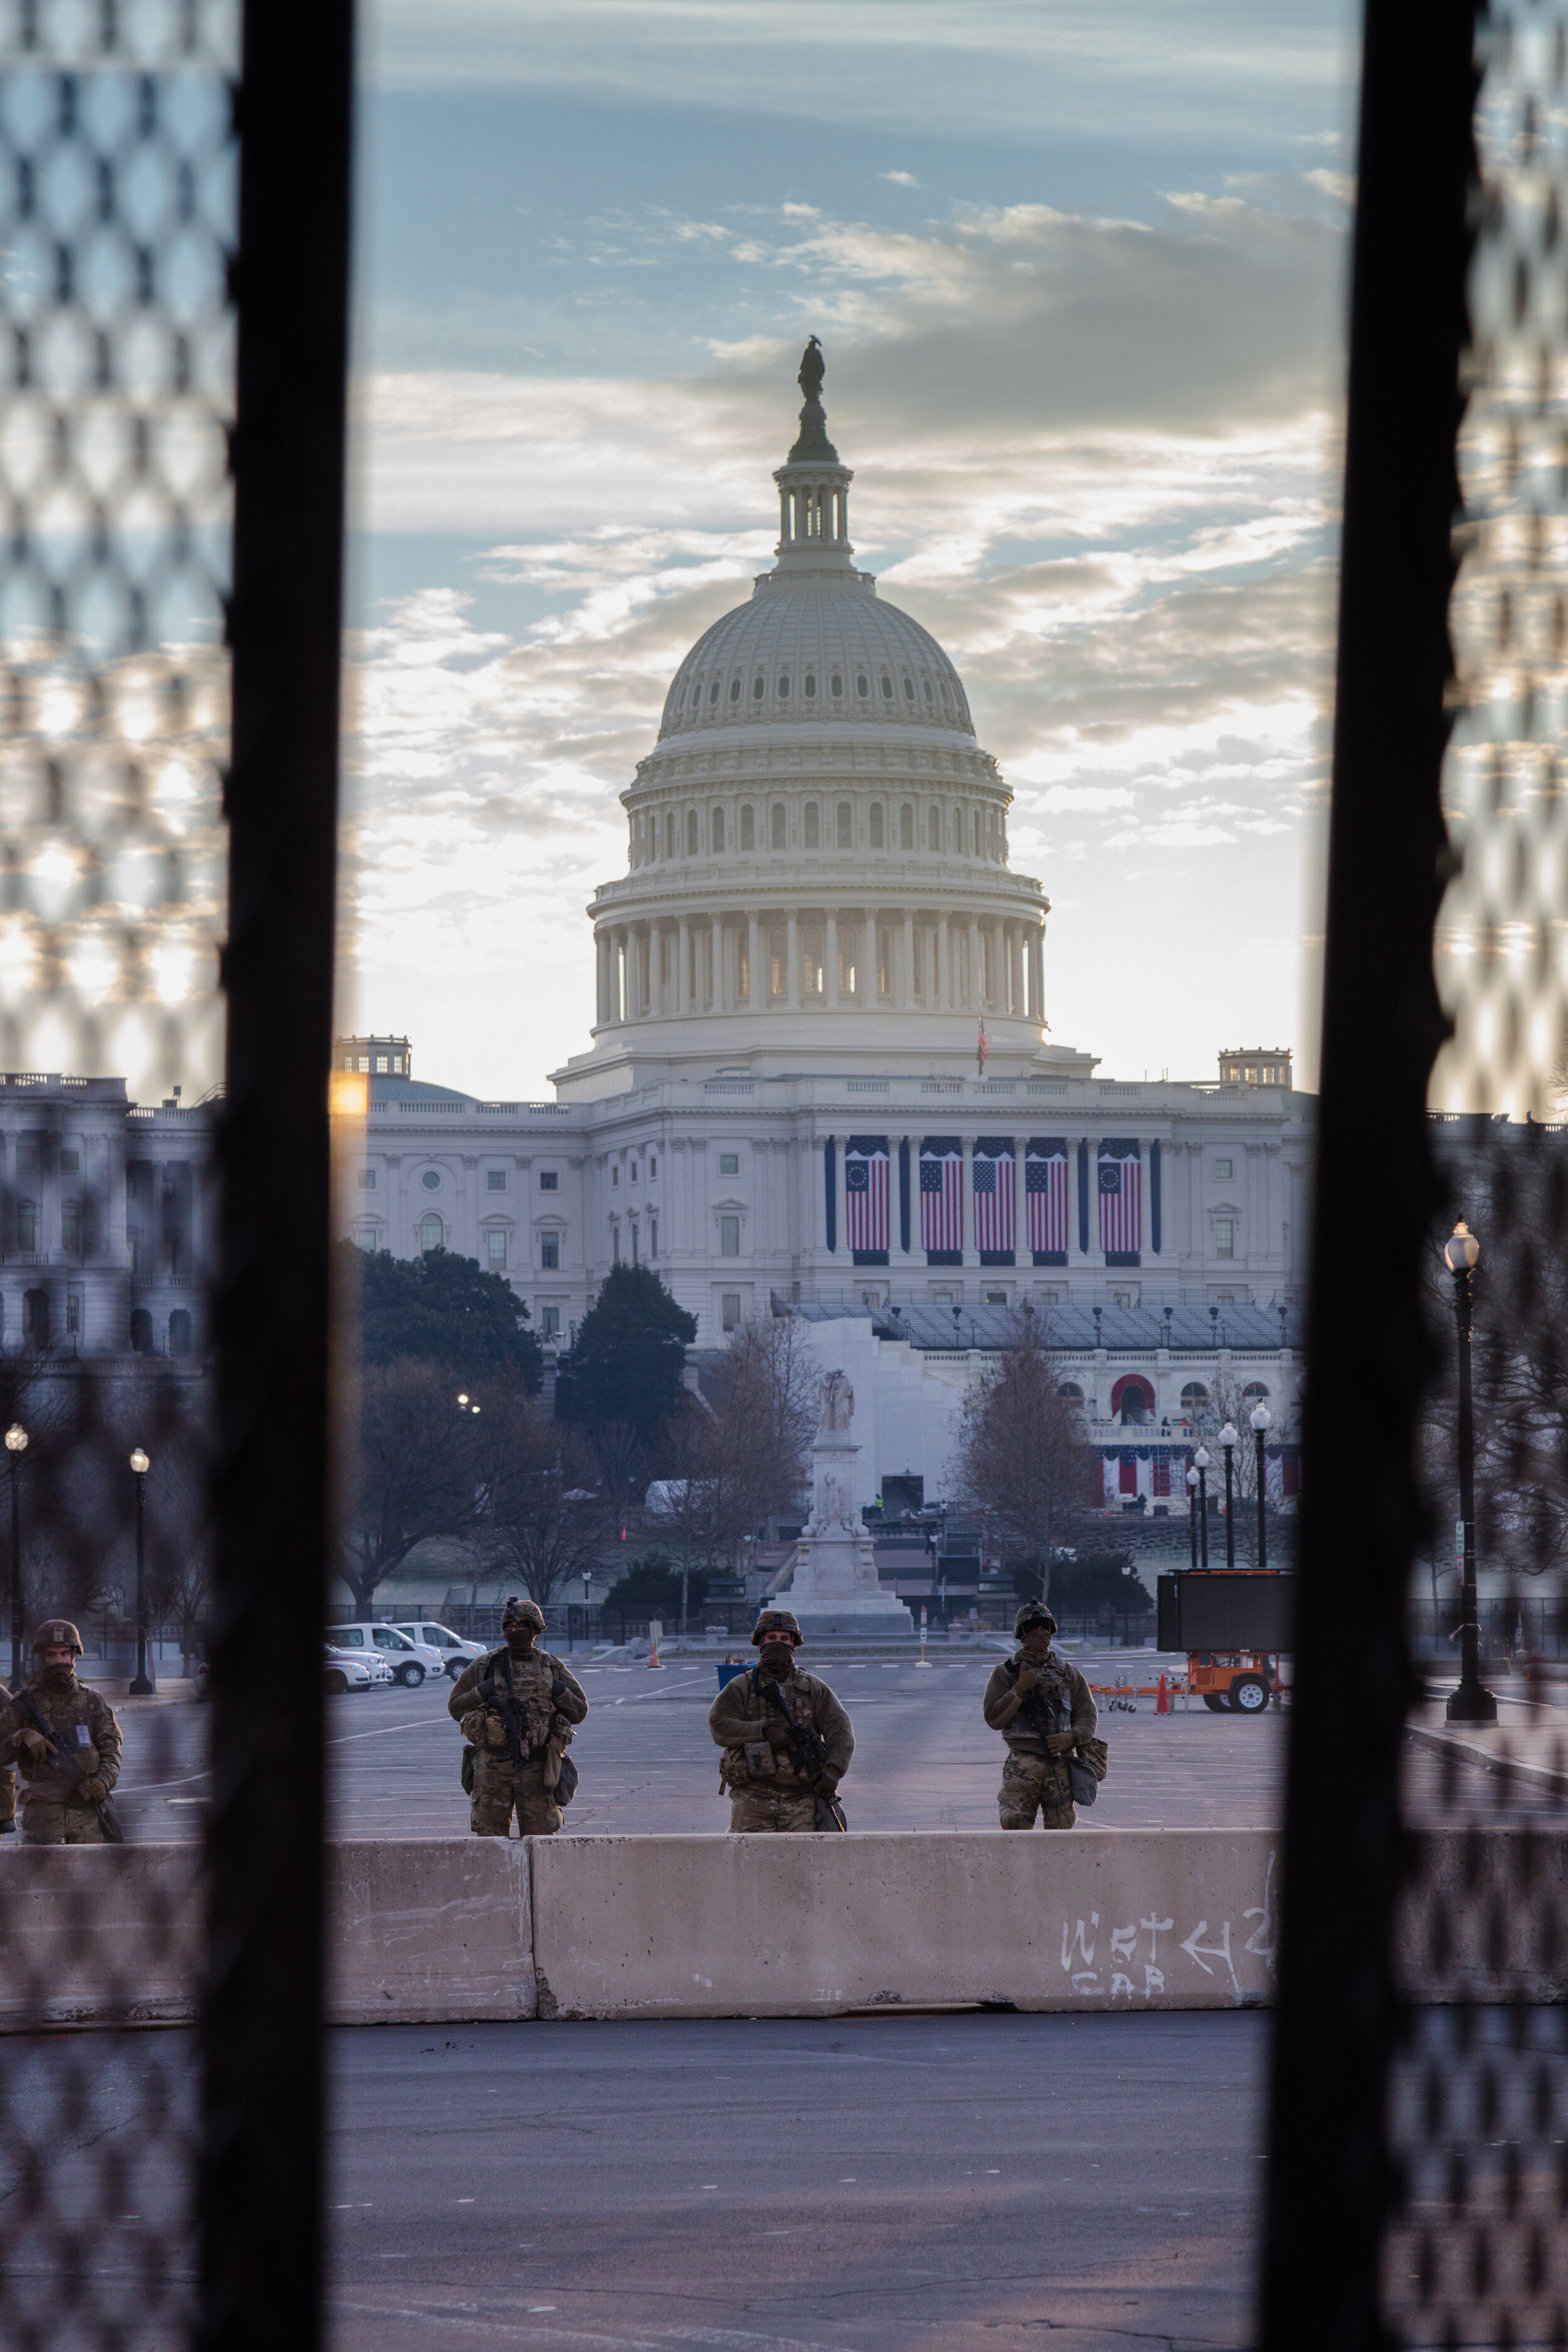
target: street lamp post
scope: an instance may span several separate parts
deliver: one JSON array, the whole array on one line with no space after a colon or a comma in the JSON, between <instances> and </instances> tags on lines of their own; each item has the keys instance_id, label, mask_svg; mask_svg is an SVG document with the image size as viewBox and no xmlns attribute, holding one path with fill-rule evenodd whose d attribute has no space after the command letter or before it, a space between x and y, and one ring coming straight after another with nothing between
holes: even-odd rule
<instances>
[{"instance_id":1,"label":"street lamp post","mask_svg":"<svg viewBox=\"0 0 1568 2352\"><path fill-rule=\"evenodd\" d=\"M1199 1475L1195 1467L1190 1467L1186 1474L1186 1485L1188 1489L1190 1559L1191 1568L1195 1570L1198 1566L1198 1516L1197 1490L1199 1486Z\"/></svg>"},{"instance_id":2,"label":"street lamp post","mask_svg":"<svg viewBox=\"0 0 1568 2352\"><path fill-rule=\"evenodd\" d=\"M1473 1420L1470 1363L1472 1320L1471 1275L1480 1255L1479 1244L1460 1219L1444 1250L1445 1264L1454 1279L1459 1370L1458 1434L1462 1572L1461 1604L1461 1670L1458 1686L1447 1702L1447 1717L1450 1722L1489 1723L1497 1721L1497 1699L1481 1683L1479 1675L1479 1635L1476 1563L1473 1485Z\"/></svg>"},{"instance_id":3,"label":"street lamp post","mask_svg":"<svg viewBox=\"0 0 1568 2352\"><path fill-rule=\"evenodd\" d=\"M145 1484L151 1459L142 1448L137 1445L128 1459L136 1481L136 1613L137 1659L136 1673L129 1686L130 1696L146 1696L154 1694L156 1685L149 1665L148 1619L145 1570Z\"/></svg>"},{"instance_id":4,"label":"street lamp post","mask_svg":"<svg viewBox=\"0 0 1568 2352\"><path fill-rule=\"evenodd\" d=\"M1226 1534L1226 1569L1234 1570L1235 1561L1233 1449L1238 1441L1238 1434L1233 1423L1227 1420L1218 1434L1225 1456Z\"/></svg>"},{"instance_id":5,"label":"street lamp post","mask_svg":"<svg viewBox=\"0 0 1568 2352\"><path fill-rule=\"evenodd\" d=\"M1272 1419L1265 1402L1259 1399L1248 1418L1256 1439L1257 1472L1258 1565L1260 1570L1267 1568L1267 1543L1266 1513L1267 1482L1265 1435Z\"/></svg>"},{"instance_id":6,"label":"street lamp post","mask_svg":"<svg viewBox=\"0 0 1568 2352\"><path fill-rule=\"evenodd\" d=\"M14 1691L21 1688L25 1632L23 1581L20 1538L18 1474L20 1459L28 1443L28 1434L18 1422L5 1432L5 1444L7 1450L10 1495L12 1597L11 1605L11 1685Z\"/></svg>"},{"instance_id":7,"label":"street lamp post","mask_svg":"<svg viewBox=\"0 0 1568 2352\"><path fill-rule=\"evenodd\" d=\"M1199 1528L1200 1531L1200 1566L1205 1572L1208 1568L1208 1536L1206 1486L1206 1472L1212 1460L1206 1450L1201 1444L1194 1458L1198 1478Z\"/></svg>"}]
</instances>

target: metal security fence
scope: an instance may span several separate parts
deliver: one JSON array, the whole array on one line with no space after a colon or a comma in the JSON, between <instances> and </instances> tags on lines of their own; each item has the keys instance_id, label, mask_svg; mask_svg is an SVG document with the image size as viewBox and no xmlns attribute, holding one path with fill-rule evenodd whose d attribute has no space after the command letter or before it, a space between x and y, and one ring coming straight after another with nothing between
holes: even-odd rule
<instances>
[{"instance_id":1,"label":"metal security fence","mask_svg":"<svg viewBox=\"0 0 1568 2352\"><path fill-rule=\"evenodd\" d=\"M202 0L9 0L0 6L0 859L3 863L0 1118L0 1549L5 1607L26 1679L30 1629L51 1612L79 1621L93 1654L83 1669L119 1714L124 1755L110 1809L125 1840L78 1852L24 1834L0 1841L0 2338L20 2347L312 2345L321 2330L321 1727L319 1656L292 1630L321 1620L328 1511L328 1078L334 930L352 10ZM209 1759L174 1737L164 1630L181 1664L207 1664ZM127 1072L132 1103L98 1071Z\"/></svg>"},{"instance_id":2,"label":"metal security fence","mask_svg":"<svg viewBox=\"0 0 1568 2352\"><path fill-rule=\"evenodd\" d=\"M1568 1074L1563 956L1568 890L1559 850L1568 649L1568 386L1562 239L1568 25L1559 8L1368 4L1364 31L1310 1343L1315 1361L1357 1363L1379 1405L1354 1445L1343 1444L1323 1384L1307 1402L1302 1553L1260 2337L1267 2346L1552 2346L1567 2340L1564 1992L1568 1780L1563 1769L1563 1396L1568 1286L1561 1278L1568 1179L1556 1135ZM1367 1008L1377 1006L1383 1050L1367 1053Z\"/></svg>"}]
</instances>

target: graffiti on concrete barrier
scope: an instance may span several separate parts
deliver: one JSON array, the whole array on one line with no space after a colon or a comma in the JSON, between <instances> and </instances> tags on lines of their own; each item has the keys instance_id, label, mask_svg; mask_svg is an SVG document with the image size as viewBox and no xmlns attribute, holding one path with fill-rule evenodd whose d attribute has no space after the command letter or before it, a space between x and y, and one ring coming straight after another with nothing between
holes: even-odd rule
<instances>
[{"instance_id":1,"label":"graffiti on concrete barrier","mask_svg":"<svg viewBox=\"0 0 1568 2352\"><path fill-rule=\"evenodd\" d=\"M1141 1997L1145 2002L1167 1991L1167 1975L1176 1952L1239 2001L1257 1998L1260 1988L1244 1986L1237 1961L1250 1957L1261 1961L1270 1976L1276 1966L1275 1854L1268 1855L1261 1903L1240 1909L1237 1918L1201 1916L1178 1938L1174 1917L1160 1917L1154 1910L1124 1926L1111 1926L1107 1932L1108 1956L1097 1965L1096 1956L1101 1943L1100 1912L1062 1921L1060 1964L1076 1993L1132 2002ZM1185 1971L1179 1969L1171 1990L1179 1992ZM1160 1938L1174 1939L1174 1952L1169 1941L1163 1952ZM1247 1923L1258 1923L1242 1941ZM1233 1951L1233 1924L1237 1944Z\"/></svg>"}]
</instances>

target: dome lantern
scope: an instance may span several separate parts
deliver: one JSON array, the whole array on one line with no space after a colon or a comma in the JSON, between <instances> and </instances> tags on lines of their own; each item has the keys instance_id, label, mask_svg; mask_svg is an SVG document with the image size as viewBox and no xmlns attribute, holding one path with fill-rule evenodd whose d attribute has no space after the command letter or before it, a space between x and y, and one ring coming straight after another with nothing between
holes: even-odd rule
<instances>
[{"instance_id":1,"label":"dome lantern","mask_svg":"<svg viewBox=\"0 0 1568 2352\"><path fill-rule=\"evenodd\" d=\"M785 462L773 476L780 493L780 539L775 553L780 572L851 572L853 551L848 536L847 497L854 472L843 465L827 436L821 394L826 366L818 339L813 334L804 353L797 380L805 397L799 416L800 431Z\"/></svg>"}]
</instances>

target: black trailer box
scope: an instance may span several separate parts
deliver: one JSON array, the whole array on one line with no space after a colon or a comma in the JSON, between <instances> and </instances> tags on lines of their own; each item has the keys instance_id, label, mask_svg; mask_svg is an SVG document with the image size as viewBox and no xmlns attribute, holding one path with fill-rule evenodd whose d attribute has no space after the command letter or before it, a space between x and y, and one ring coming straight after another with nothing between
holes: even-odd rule
<instances>
[{"instance_id":1,"label":"black trailer box","mask_svg":"<svg viewBox=\"0 0 1568 2352\"><path fill-rule=\"evenodd\" d=\"M1162 1652L1228 1652L1246 1649L1274 1654L1290 1650L1296 1580L1293 1573L1224 1570L1167 1573L1157 1578L1157 1643Z\"/></svg>"}]
</instances>

